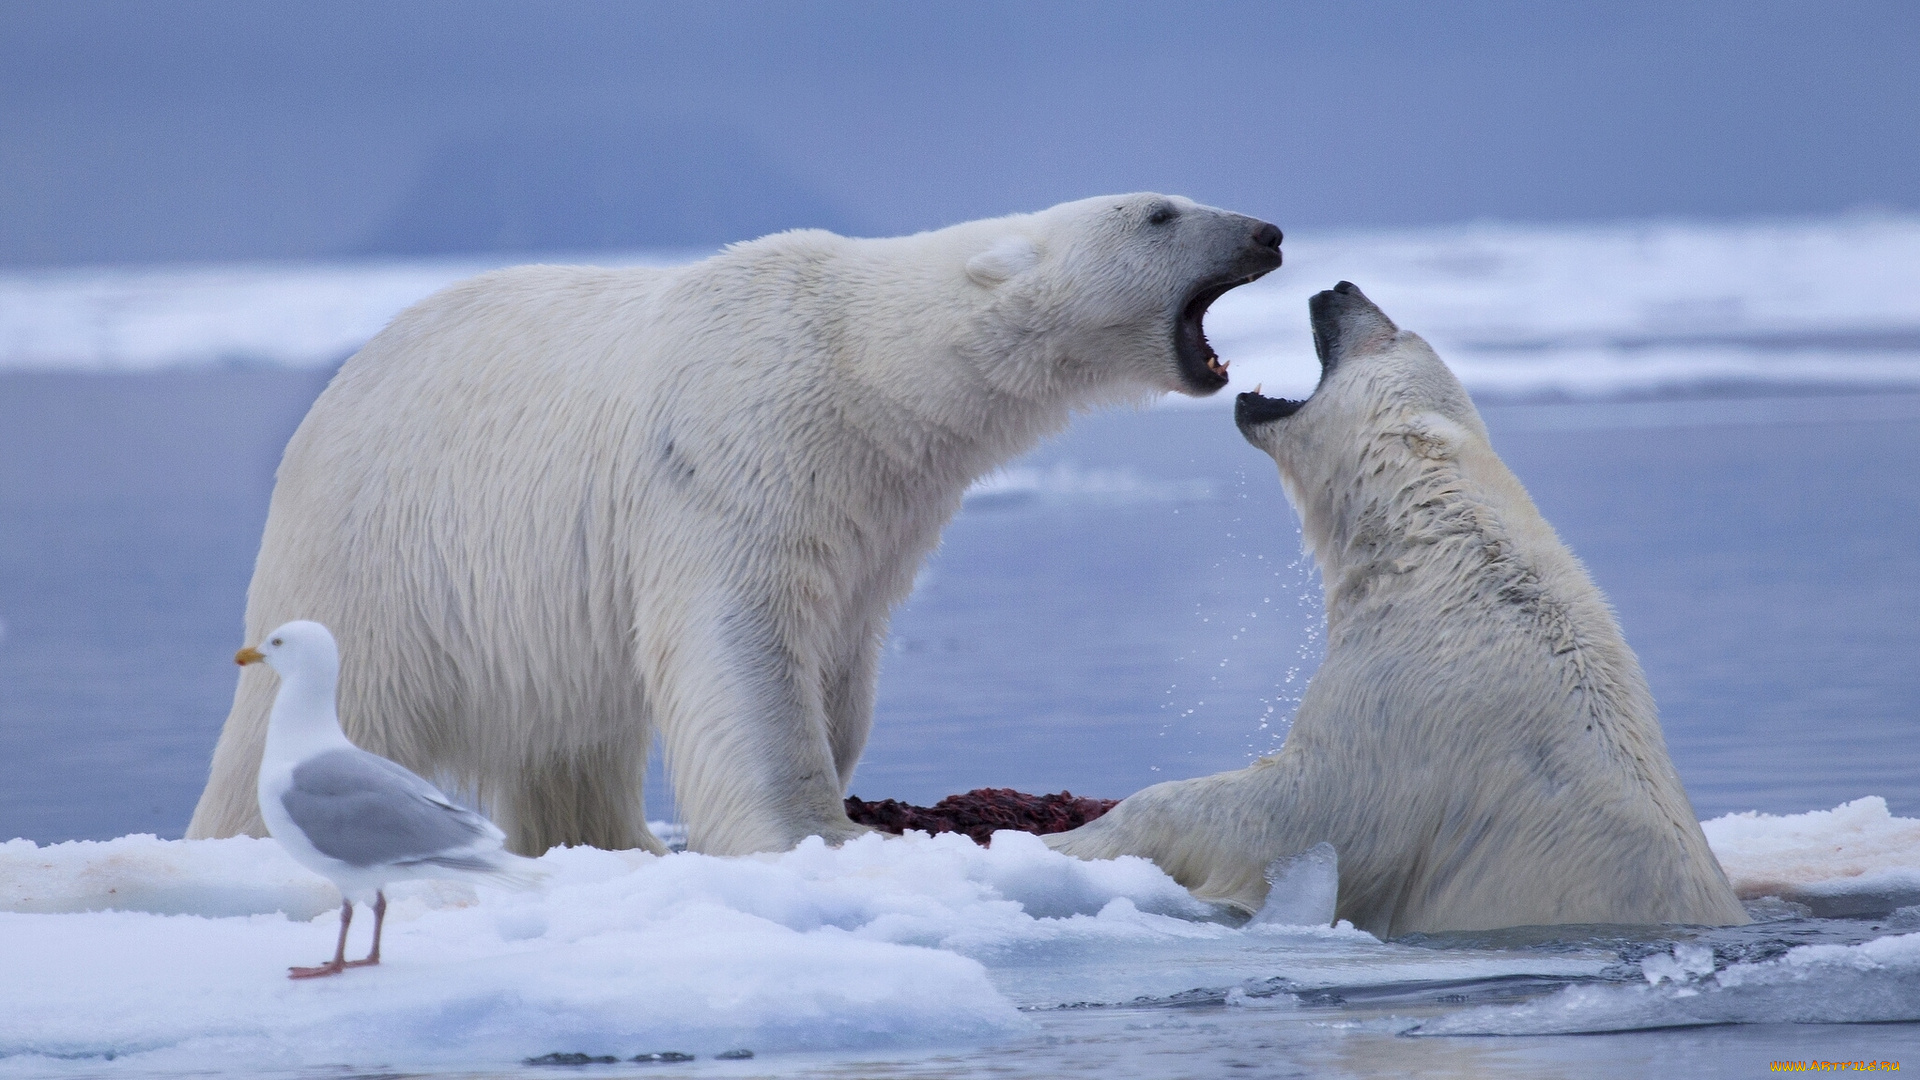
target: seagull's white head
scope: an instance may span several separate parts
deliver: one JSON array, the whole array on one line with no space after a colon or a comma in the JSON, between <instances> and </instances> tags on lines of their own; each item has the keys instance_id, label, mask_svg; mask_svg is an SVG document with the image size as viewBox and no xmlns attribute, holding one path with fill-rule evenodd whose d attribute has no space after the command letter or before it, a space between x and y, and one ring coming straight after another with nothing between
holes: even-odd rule
<instances>
[{"instance_id":1,"label":"seagull's white head","mask_svg":"<svg viewBox=\"0 0 1920 1080\"><path fill-rule=\"evenodd\" d=\"M339 662L337 645L330 631L321 623L305 620L297 620L285 624L274 630L256 646L241 649L234 657L241 666L263 661L283 676L296 672L329 672L338 670Z\"/></svg>"}]
</instances>

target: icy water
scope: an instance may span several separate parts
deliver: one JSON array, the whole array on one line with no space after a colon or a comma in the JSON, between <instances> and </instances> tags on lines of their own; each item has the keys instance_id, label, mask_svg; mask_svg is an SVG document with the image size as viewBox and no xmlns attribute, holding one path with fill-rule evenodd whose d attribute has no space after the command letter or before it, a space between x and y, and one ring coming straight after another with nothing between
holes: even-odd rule
<instances>
[{"instance_id":1,"label":"icy water","mask_svg":"<svg viewBox=\"0 0 1920 1080\"><path fill-rule=\"evenodd\" d=\"M1274 747L1318 657L1319 588L1269 459L1242 442L1223 410L1167 408L1089 416L971 497L893 625L873 736L852 792L922 801L984 785L1118 797L1159 780L1233 768ZM1485 410L1498 449L1613 601L1659 699L1672 754L1702 818L1740 810L1798 813L1877 793L1901 816L1920 816L1920 451L1920 394L1499 406ZM279 449L325 378L317 373L236 369L136 375L6 374L0 385L0 834L49 841L183 831L230 698L244 596ZM653 817L671 816L663 784L653 783Z\"/></svg>"},{"instance_id":2,"label":"icy water","mask_svg":"<svg viewBox=\"0 0 1920 1080\"><path fill-rule=\"evenodd\" d=\"M1840 952L1829 966L1782 967L1792 944L1870 948L1912 928L1885 918L1823 919L1787 912L1755 927L1697 933L1558 930L1381 943L1337 933L1265 936L1205 924L1149 930L938 938L941 945L979 961L1025 1025L956 1048L765 1053L749 1062L500 1069L443 1075L1091 1076L1494 1075L1512 1076L1758 1075L1774 1060L1920 1060L1920 1025L1835 1022L1920 1015L1920 960ZM853 793L924 801L983 784L1117 797L1159 780L1233 768L1274 747L1318 657L1318 587L1268 459L1243 443L1219 408L1164 408L1090 417L975 493L894 624L874 732ZM1897 816L1920 817L1920 475L1920 394L1806 395L1486 407L1496 446L1612 599L1658 695L1672 755L1703 819L1744 809L1793 814L1880 794ZM135 375L4 373L0 385L0 834L47 842L183 830L230 696L244 593L278 451L325 376L242 367ZM1729 990L1699 993L1698 973L1652 987L1641 962L1676 945L1706 945ZM0 1057L0 1074L141 1075L97 1058L62 1061ZM365 1061L303 1076L367 1075L381 1062ZM24 992L18 971L0 971L0 991ZM653 816L672 813L655 777Z\"/></svg>"}]
</instances>

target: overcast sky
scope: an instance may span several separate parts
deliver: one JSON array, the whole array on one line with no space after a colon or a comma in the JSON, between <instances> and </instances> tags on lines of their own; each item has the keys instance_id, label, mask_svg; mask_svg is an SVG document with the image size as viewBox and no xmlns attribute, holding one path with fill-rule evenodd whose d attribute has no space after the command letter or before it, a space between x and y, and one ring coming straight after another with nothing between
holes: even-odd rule
<instances>
[{"instance_id":1,"label":"overcast sky","mask_svg":"<svg viewBox=\"0 0 1920 1080\"><path fill-rule=\"evenodd\" d=\"M1112 191L1163 189L1311 230L1493 219L1522 221L1820 214L1860 207L1920 208L1920 2L1741 2L1075 3L350 3L0 2L0 265L708 245L798 225L886 235Z\"/></svg>"}]
</instances>

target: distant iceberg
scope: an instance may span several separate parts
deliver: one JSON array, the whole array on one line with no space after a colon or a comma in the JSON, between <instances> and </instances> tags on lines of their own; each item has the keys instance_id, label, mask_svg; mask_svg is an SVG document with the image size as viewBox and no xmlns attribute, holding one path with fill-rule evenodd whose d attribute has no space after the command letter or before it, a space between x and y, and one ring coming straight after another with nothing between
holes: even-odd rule
<instances>
[{"instance_id":1,"label":"distant iceberg","mask_svg":"<svg viewBox=\"0 0 1920 1080\"><path fill-rule=\"evenodd\" d=\"M1654 222L1588 226L1479 225L1350 234L1288 234L1284 269L1219 300L1208 319L1209 337L1233 366L1233 387L1300 396L1316 379L1305 298L1341 279L1353 280L1437 348L1474 392L1513 397L1603 397L1728 384L1920 389L1920 216L1863 214L1830 218L1721 224ZM0 273L0 369L142 370L239 362L301 367L332 365L352 353L404 307L457 280L522 258L122 267ZM542 261L589 261L617 265L677 263L695 257L687 253L597 254Z\"/></svg>"},{"instance_id":2,"label":"distant iceberg","mask_svg":"<svg viewBox=\"0 0 1920 1080\"><path fill-rule=\"evenodd\" d=\"M1299 397L1317 378L1304 306L1307 296L1344 278L1362 285L1404 327L1426 336L1473 392L1514 397L1635 395L1728 384L1920 388L1920 216L1860 215L1824 219L1726 224L1655 222L1580 227L1484 225L1289 239L1284 270L1221 299L1209 320L1209 336L1233 365L1235 387L1265 382L1268 391Z\"/></svg>"}]
</instances>

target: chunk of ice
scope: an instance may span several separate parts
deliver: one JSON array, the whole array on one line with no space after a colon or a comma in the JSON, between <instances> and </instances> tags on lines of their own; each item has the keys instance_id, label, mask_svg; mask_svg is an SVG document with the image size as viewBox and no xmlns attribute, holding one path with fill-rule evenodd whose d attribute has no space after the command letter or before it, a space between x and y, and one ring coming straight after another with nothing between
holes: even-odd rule
<instances>
[{"instance_id":1,"label":"chunk of ice","mask_svg":"<svg viewBox=\"0 0 1920 1080\"><path fill-rule=\"evenodd\" d=\"M1771 897L1806 906L1816 918L1882 917L1899 908L1920 903L1920 819L1893 817L1884 798L1870 795L1829 810L1782 816L1748 811L1702 822L1703 832L1739 897L1748 901Z\"/></svg>"},{"instance_id":2,"label":"chunk of ice","mask_svg":"<svg viewBox=\"0 0 1920 1080\"><path fill-rule=\"evenodd\" d=\"M1657 986L1663 981L1669 980L1680 983L1712 974L1714 970L1714 957L1711 949L1704 945L1676 943L1671 954L1652 954L1641 961L1641 970L1650 985Z\"/></svg>"},{"instance_id":3,"label":"chunk of ice","mask_svg":"<svg viewBox=\"0 0 1920 1080\"><path fill-rule=\"evenodd\" d=\"M1323 841L1302 852L1274 860L1267 868L1264 875L1270 887L1266 901L1251 923L1308 926L1328 926L1334 921L1338 886L1338 861L1336 847Z\"/></svg>"}]
</instances>

